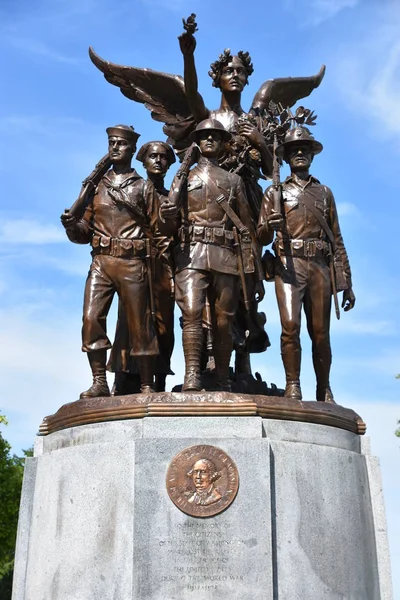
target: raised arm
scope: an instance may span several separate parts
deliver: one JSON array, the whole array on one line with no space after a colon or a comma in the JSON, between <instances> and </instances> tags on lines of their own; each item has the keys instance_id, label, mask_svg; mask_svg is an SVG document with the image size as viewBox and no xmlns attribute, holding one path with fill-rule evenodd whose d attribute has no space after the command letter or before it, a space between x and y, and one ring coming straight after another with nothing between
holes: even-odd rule
<instances>
[{"instance_id":1,"label":"raised arm","mask_svg":"<svg viewBox=\"0 0 400 600\"><path fill-rule=\"evenodd\" d=\"M196 40L192 34L185 32L178 38L179 40L180 47L184 60L184 75L185 91L191 111L196 120L199 122L209 117L209 112L205 105L201 96L198 92L198 81L194 57L194 52L196 45Z\"/></svg>"}]
</instances>

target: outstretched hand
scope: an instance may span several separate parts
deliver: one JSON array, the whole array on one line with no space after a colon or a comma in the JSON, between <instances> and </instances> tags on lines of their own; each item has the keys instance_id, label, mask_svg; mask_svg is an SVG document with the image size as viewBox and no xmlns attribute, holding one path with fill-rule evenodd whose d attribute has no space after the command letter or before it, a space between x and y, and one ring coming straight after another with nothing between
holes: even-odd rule
<instances>
[{"instance_id":1,"label":"outstretched hand","mask_svg":"<svg viewBox=\"0 0 400 600\"><path fill-rule=\"evenodd\" d=\"M349 311L350 310L354 307L356 298L352 289L353 288L349 288L343 291L343 298L342 303L341 305L345 312Z\"/></svg>"},{"instance_id":2,"label":"outstretched hand","mask_svg":"<svg viewBox=\"0 0 400 600\"><path fill-rule=\"evenodd\" d=\"M185 32L178 37L180 47L181 51L184 56L189 56L193 55L196 47L196 40L194 36L190 33Z\"/></svg>"}]
</instances>

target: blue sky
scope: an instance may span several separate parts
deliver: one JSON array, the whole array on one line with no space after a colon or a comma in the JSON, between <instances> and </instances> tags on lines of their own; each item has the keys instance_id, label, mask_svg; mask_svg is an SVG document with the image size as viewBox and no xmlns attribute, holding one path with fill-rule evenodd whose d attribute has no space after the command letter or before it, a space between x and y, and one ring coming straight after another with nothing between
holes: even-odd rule
<instances>
[{"instance_id":1,"label":"blue sky","mask_svg":"<svg viewBox=\"0 0 400 600\"><path fill-rule=\"evenodd\" d=\"M176 37L182 32L181 17L196 12L198 25L196 58L201 92L209 109L218 107L219 95L207 74L210 65L224 48L249 50L255 69L243 98L243 108L248 109L253 96L263 81L272 77L316 74L322 62L328 66L324 82L305 103L319 115L315 135L325 146L313 165L313 174L332 188L337 202L343 234L350 258L357 301L355 309L332 324L333 367L331 384L338 402L359 412L368 425L373 453L381 457L393 566L400 561L399 476L399 442L393 434L400 411L399 401L400 383L394 376L400 371L398 242L400 185L397 176L400 153L400 79L399 2L390 0L286 0L275 2L257 0L247 7L236 1L229 6L207 0L129 0L35 0L2 0L0 7L1 94L0 132L2 200L0 210L0 320L2 400L0 406L11 422L5 434L17 452L31 444L42 418L75 398L87 386L90 380L86 357L80 351L81 310L84 281L90 262L89 248L69 244L59 223L59 215L77 196L81 182L106 150L105 127L118 123L133 124L142 135L140 142L163 137L160 124L153 121L145 108L126 99L92 65L86 52L89 45L108 60L182 75L182 61ZM272 284L268 284L264 305L272 347L252 361L266 381L282 386L284 380L279 351L279 322ZM315 382L311 366L309 339L303 335L302 387L305 398L313 399ZM170 385L182 379L183 362L178 331L177 349L172 362L177 375ZM395 575L395 586L400 599L400 578ZM110 332L115 319L110 315Z\"/></svg>"}]
</instances>

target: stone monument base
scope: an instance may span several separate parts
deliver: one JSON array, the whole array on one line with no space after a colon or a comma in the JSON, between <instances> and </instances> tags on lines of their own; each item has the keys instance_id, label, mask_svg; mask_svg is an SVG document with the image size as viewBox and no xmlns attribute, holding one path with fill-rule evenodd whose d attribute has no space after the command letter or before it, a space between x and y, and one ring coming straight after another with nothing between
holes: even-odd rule
<instances>
[{"instance_id":1,"label":"stone monument base","mask_svg":"<svg viewBox=\"0 0 400 600\"><path fill-rule=\"evenodd\" d=\"M26 461L16 554L13 600L241 600L392 600L384 508L378 461L369 455L368 440L354 432L323 424L280 419L244 414L217 417L210 413L206 416L154 416L106 421L72 426L53 421L54 432L36 438L35 457ZM207 518L208 503L217 509L219 500L211 499L197 505L204 517L187 514L197 502L191 492L180 491L181 509L170 496L172 482L166 479L172 464L179 470L176 456L183 451L190 466L208 446L214 447L209 456L221 457L220 482L224 468L237 468L239 486L236 496L223 511ZM189 489L193 482L186 469L180 471ZM75 409L65 410L71 416Z\"/></svg>"}]
</instances>

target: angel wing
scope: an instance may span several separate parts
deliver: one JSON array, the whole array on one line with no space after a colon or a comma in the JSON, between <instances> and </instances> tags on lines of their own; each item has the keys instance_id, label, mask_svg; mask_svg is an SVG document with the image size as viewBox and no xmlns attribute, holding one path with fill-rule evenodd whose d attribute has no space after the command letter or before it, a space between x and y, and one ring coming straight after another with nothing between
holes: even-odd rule
<instances>
[{"instance_id":1,"label":"angel wing","mask_svg":"<svg viewBox=\"0 0 400 600\"><path fill-rule=\"evenodd\" d=\"M191 113L185 92L184 80L181 76L155 71L151 69L118 65L103 59L90 47L89 56L94 65L101 71L108 82L120 88L123 95L132 100L143 104L151 113L152 119L164 123L163 131L170 138L169 140L177 149L187 146L186 138L195 125L194 119Z\"/></svg>"},{"instance_id":2,"label":"angel wing","mask_svg":"<svg viewBox=\"0 0 400 600\"><path fill-rule=\"evenodd\" d=\"M325 65L322 65L321 69L316 75L308 77L291 77L268 80L262 84L255 96L252 103L251 110L255 111L264 109L268 109L270 102L281 103L283 107L291 107L300 99L310 95L312 91L320 85L325 73Z\"/></svg>"}]
</instances>

